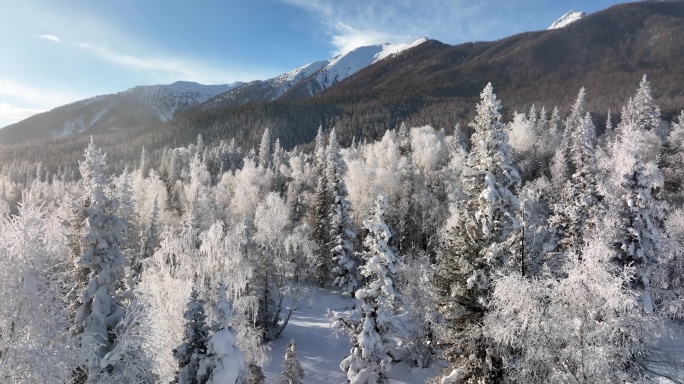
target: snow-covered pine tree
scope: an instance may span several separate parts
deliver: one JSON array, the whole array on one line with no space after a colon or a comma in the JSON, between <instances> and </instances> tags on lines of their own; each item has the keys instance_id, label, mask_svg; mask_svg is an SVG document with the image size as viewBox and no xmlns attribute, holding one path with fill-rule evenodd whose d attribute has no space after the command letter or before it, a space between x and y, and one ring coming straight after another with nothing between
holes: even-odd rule
<instances>
[{"instance_id":1,"label":"snow-covered pine tree","mask_svg":"<svg viewBox=\"0 0 684 384\"><path fill-rule=\"evenodd\" d=\"M207 356L200 362L198 376L207 377L207 384L242 384L246 374L245 361L243 354L237 345L237 333L234 327L236 320L232 301L228 296L228 288L221 280L215 292L213 311L214 322L211 327L213 332L207 343ZM215 224L210 231L217 229L222 232L222 226ZM208 258L212 258L216 256L207 254ZM213 244L220 246L220 241Z\"/></svg>"},{"instance_id":2,"label":"snow-covered pine tree","mask_svg":"<svg viewBox=\"0 0 684 384\"><path fill-rule=\"evenodd\" d=\"M153 371L154 361L145 353L155 347L150 344L151 323L149 315L145 313L144 305L134 297L128 305L124 318L118 322L114 331L117 336L113 349L104 356L100 364L101 371L90 380L98 384L153 384L160 381Z\"/></svg>"},{"instance_id":3,"label":"snow-covered pine tree","mask_svg":"<svg viewBox=\"0 0 684 384\"><path fill-rule=\"evenodd\" d=\"M617 192L610 201L608 220L612 227L617 228L614 241L621 246L617 256L619 264L636 266L635 278L630 285L640 293L644 310L651 313L654 309L651 297L650 276L661 261L664 213L667 204L657 197L664 184L664 180L657 164L644 159L643 130L631 124L621 124L614 150L614 162L621 165L616 171L621 177Z\"/></svg>"},{"instance_id":4,"label":"snow-covered pine tree","mask_svg":"<svg viewBox=\"0 0 684 384\"><path fill-rule=\"evenodd\" d=\"M313 240L316 245L314 253L314 280L319 287L323 287L329 283L331 267L332 262L328 246L330 243L330 231L328 225L328 217L327 213L330 206L328 198L327 187L324 176L320 176L316 185L313 209L311 211L311 224L313 228Z\"/></svg>"},{"instance_id":5,"label":"snow-covered pine tree","mask_svg":"<svg viewBox=\"0 0 684 384\"><path fill-rule=\"evenodd\" d=\"M273 175L273 180L271 188L272 191L277 192L282 195L284 195L286 190L287 178L283 171L282 166L287 163L286 153L282 147L280 143L280 139L278 137L273 146L272 156L272 160L270 166L270 170Z\"/></svg>"},{"instance_id":6,"label":"snow-covered pine tree","mask_svg":"<svg viewBox=\"0 0 684 384\"><path fill-rule=\"evenodd\" d=\"M297 359L297 355L294 340L291 340L285 353L285 358L284 363L283 370L280 376L279 383L282 384L302 384L304 379L305 375L300 363Z\"/></svg>"},{"instance_id":7,"label":"snow-covered pine tree","mask_svg":"<svg viewBox=\"0 0 684 384\"><path fill-rule=\"evenodd\" d=\"M664 215L667 205L660 197L664 184L664 178L659 166L660 141L657 130L661 125L659 107L652 102L650 85L644 77L636 94L624 108L622 118L616 130L616 139L610 148L611 156L609 163L608 177L603 180L608 208L608 212L604 219L604 227L609 230L603 233L609 242L619 245L620 249L616 257L619 264L625 266L634 266L636 270L635 277L629 285L640 295L642 308L647 312L657 311L658 303L653 303L651 279L653 275L659 274L664 259L663 244L663 229Z\"/></svg>"},{"instance_id":8,"label":"snow-covered pine tree","mask_svg":"<svg viewBox=\"0 0 684 384\"><path fill-rule=\"evenodd\" d=\"M75 278L76 282L69 295L74 313L72 332L80 336L82 366L74 370L74 382L85 382L91 372L99 371L101 358L110 351L116 340L115 326L124 316L123 290L125 278L124 267L129 263L121 249L126 245L122 233L128 225L116 215L118 202L110 196L111 181L103 172L106 166L105 156L95 145L92 139L85 151L85 160L79 163L79 167L85 192L81 199L73 207L74 215L73 219L76 232L72 249L75 256Z\"/></svg>"},{"instance_id":9,"label":"snow-covered pine tree","mask_svg":"<svg viewBox=\"0 0 684 384\"><path fill-rule=\"evenodd\" d=\"M623 108L620 125L618 127L618 131L623 126L629 125L641 130L656 130L660 125L661 121L659 106L654 103L651 87L646 75L644 74L640 82L639 87L634 97L630 99L626 106Z\"/></svg>"},{"instance_id":10,"label":"snow-covered pine tree","mask_svg":"<svg viewBox=\"0 0 684 384\"><path fill-rule=\"evenodd\" d=\"M116 199L118 202L117 216L121 218L127 225L123 232L125 243L128 249L121 249L127 254L133 253L135 249L138 249L140 245L139 234L139 230L136 224L138 222L135 210L135 203L133 195L132 180L131 174L126 166L123 173L116 181Z\"/></svg>"},{"instance_id":11,"label":"snow-covered pine tree","mask_svg":"<svg viewBox=\"0 0 684 384\"><path fill-rule=\"evenodd\" d=\"M664 190L666 194L666 200L680 204L684 201L683 189L684 181L684 173L680 170L684 168L684 110L682 110L676 120L672 122L670 134L668 136L665 148L665 153L663 157L663 171L666 184Z\"/></svg>"},{"instance_id":12,"label":"snow-covered pine tree","mask_svg":"<svg viewBox=\"0 0 684 384\"><path fill-rule=\"evenodd\" d=\"M240 350L236 345L236 335L233 329L224 329L214 332L207 342L207 354L205 358L200 361L197 376L206 379L205 384L234 384L239 383L243 379L245 372L245 366L244 359Z\"/></svg>"},{"instance_id":13,"label":"snow-covered pine tree","mask_svg":"<svg viewBox=\"0 0 684 384\"><path fill-rule=\"evenodd\" d=\"M396 271L396 257L389 245L391 233L385 221L385 214L387 202L385 196L379 196L376 201L376 207L372 217L364 222L364 227L369 231L364 243L367 249L362 255L365 263L360 269L360 273L367 279L367 283L356 292L355 296L360 302L360 321L352 325L350 331L353 346L348 357L341 362L340 367L347 375L350 384L363 384L388 383L392 359L390 352L392 344L389 335L392 328L390 317L394 300L394 291L393 276Z\"/></svg>"},{"instance_id":14,"label":"snow-covered pine tree","mask_svg":"<svg viewBox=\"0 0 684 384\"><path fill-rule=\"evenodd\" d=\"M352 242L356 235L351 225L350 215L351 205L347 198L348 193L344 179L344 175L346 168L336 136L336 132L334 128L330 133L328 145L326 151L326 164L325 173L327 185L328 200L331 204L328 208L329 243L328 247L331 253L334 266L332 271L335 277L334 284L340 287L341 291L345 293L353 293L357 286L357 273L358 263L355 259Z\"/></svg>"},{"instance_id":15,"label":"snow-covered pine tree","mask_svg":"<svg viewBox=\"0 0 684 384\"><path fill-rule=\"evenodd\" d=\"M588 111L583 117L579 115L584 109L586 93L582 87L573 107L572 112L566 123L564 139L564 147L568 157L566 169L572 172L564 187L560 192L558 201L553 207L553 212L548 222L555 236L554 243L554 250L559 257L555 262L562 262L563 257L562 253L572 248L577 250L582 249L586 236L596 225L598 204L601 199L597 191L596 168L596 138L595 127Z\"/></svg>"},{"instance_id":16,"label":"snow-covered pine tree","mask_svg":"<svg viewBox=\"0 0 684 384\"><path fill-rule=\"evenodd\" d=\"M400 197L397 206L397 213L396 238L394 239L400 252L406 252L420 246L423 231L418 224L419 210L416 195L415 197L416 187L416 169L413 160L413 152L411 144L411 132L403 121L397 134L398 147L401 155L399 168L401 188Z\"/></svg>"},{"instance_id":17,"label":"snow-covered pine tree","mask_svg":"<svg viewBox=\"0 0 684 384\"><path fill-rule=\"evenodd\" d=\"M438 307L446 322L440 336L445 344L443 357L452 362L454 368L459 369L467 380L491 382L499 379L501 362L488 347L481 328L481 322L488 310L488 304L492 289L492 281L498 272L521 269L519 225L518 219L519 201L511 189L521 182L518 173L512 164L509 153L508 138L501 120L501 102L497 99L490 82L483 90L480 103L476 107L477 115L470 125L474 130L471 140L472 147L467 160L468 169L464 172L467 201L456 208L455 225L445 233L447 238L438 256L435 278L438 300Z\"/></svg>"},{"instance_id":18,"label":"snow-covered pine tree","mask_svg":"<svg viewBox=\"0 0 684 384\"><path fill-rule=\"evenodd\" d=\"M319 126L316 138L315 139L315 146L314 150L313 159L314 166L318 171L321 175L324 173L326 161L326 137L323 131L322 126Z\"/></svg>"},{"instance_id":19,"label":"snow-covered pine tree","mask_svg":"<svg viewBox=\"0 0 684 384\"><path fill-rule=\"evenodd\" d=\"M268 169L271 162L271 142L270 133L268 128L266 128L263 133L259 148L258 157L258 166L263 169Z\"/></svg>"},{"instance_id":20,"label":"snow-covered pine tree","mask_svg":"<svg viewBox=\"0 0 684 384\"><path fill-rule=\"evenodd\" d=\"M186 321L185 332L182 343L173 350L173 354L178 363L178 369L175 377L172 383L176 384L205 384L210 373L205 371L199 372L200 367L207 355L207 344L209 340L205 309L203 300L199 298L199 294L196 288L193 288L184 316Z\"/></svg>"},{"instance_id":21,"label":"snow-covered pine tree","mask_svg":"<svg viewBox=\"0 0 684 384\"><path fill-rule=\"evenodd\" d=\"M142 178L146 178L151 168L151 160L144 146L143 147L141 153L139 170Z\"/></svg>"}]
</instances>

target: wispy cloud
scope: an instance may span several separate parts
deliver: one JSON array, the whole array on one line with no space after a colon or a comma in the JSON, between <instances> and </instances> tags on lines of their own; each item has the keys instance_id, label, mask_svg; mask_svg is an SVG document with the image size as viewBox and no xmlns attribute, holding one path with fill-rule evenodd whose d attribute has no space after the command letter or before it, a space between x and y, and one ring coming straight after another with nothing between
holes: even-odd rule
<instances>
[{"instance_id":1,"label":"wispy cloud","mask_svg":"<svg viewBox=\"0 0 684 384\"><path fill-rule=\"evenodd\" d=\"M303 9L313 14L323 22L330 38L329 42L335 48L335 52L343 52L364 45L388 42L404 42L424 36L441 40L448 43L457 43L466 41L495 39L517 31L510 32L506 31L513 24L504 20L511 15L505 10L515 7L523 8L531 6L531 0L520 0L512 3L507 0L485 0L481 1L459 0L425 0L421 1L401 0L388 2L384 0L279 0Z\"/></svg>"},{"instance_id":2,"label":"wispy cloud","mask_svg":"<svg viewBox=\"0 0 684 384\"><path fill-rule=\"evenodd\" d=\"M6 99L20 100L25 104L31 105L31 108L24 108L28 110L32 108L41 108L46 109L75 101L84 98L81 96L73 93L56 91L34 87L9 80L0 79L0 96Z\"/></svg>"},{"instance_id":3,"label":"wispy cloud","mask_svg":"<svg viewBox=\"0 0 684 384\"><path fill-rule=\"evenodd\" d=\"M257 74L242 70L222 70L198 60L185 59L167 56L138 56L113 50L102 46L89 43L79 43L78 46L92 52L105 61L138 70L147 70L162 71L173 75L176 80L184 80L195 81L203 83L219 83L223 82L227 83L237 81L240 79L258 78Z\"/></svg>"},{"instance_id":4,"label":"wispy cloud","mask_svg":"<svg viewBox=\"0 0 684 384\"><path fill-rule=\"evenodd\" d=\"M8 103L0 102L0 127L18 121L22 120L31 116L35 114L40 113L44 111L44 109L26 108L14 106Z\"/></svg>"},{"instance_id":5,"label":"wispy cloud","mask_svg":"<svg viewBox=\"0 0 684 384\"><path fill-rule=\"evenodd\" d=\"M48 34L44 34L39 36L40 38L58 43L62 40L57 36Z\"/></svg>"},{"instance_id":6,"label":"wispy cloud","mask_svg":"<svg viewBox=\"0 0 684 384\"><path fill-rule=\"evenodd\" d=\"M364 30L356 29L340 21L332 23L329 23L329 28L332 33L330 42L337 49L332 53L338 54L350 51L358 47L376 44L401 42L409 40L413 37L409 35L394 35L388 32L383 32L371 29Z\"/></svg>"}]
</instances>

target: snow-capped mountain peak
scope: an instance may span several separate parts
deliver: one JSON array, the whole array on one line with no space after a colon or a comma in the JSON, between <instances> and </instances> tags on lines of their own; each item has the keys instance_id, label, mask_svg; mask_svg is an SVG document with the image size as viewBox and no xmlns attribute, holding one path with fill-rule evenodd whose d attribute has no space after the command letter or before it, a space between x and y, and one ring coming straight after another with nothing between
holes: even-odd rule
<instances>
[{"instance_id":1,"label":"snow-capped mountain peak","mask_svg":"<svg viewBox=\"0 0 684 384\"><path fill-rule=\"evenodd\" d=\"M406 50L417 46L427 41L427 38L423 37L414 41L408 43L390 44L389 43L383 44L360 47L329 59L329 64L324 67L319 73L315 75L315 82L319 85L321 90L326 88L352 75L362 69L384 59L401 53Z\"/></svg>"},{"instance_id":2,"label":"snow-capped mountain peak","mask_svg":"<svg viewBox=\"0 0 684 384\"><path fill-rule=\"evenodd\" d=\"M270 79L254 81L224 93L206 103L202 108L209 109L221 106L238 105L256 101L271 101L279 98L296 86L298 96L303 97L313 96L342 80L371 65L380 61L426 42L427 38L423 37L409 43L393 44L388 43L361 47L326 60L310 63Z\"/></svg>"},{"instance_id":3,"label":"snow-capped mountain peak","mask_svg":"<svg viewBox=\"0 0 684 384\"><path fill-rule=\"evenodd\" d=\"M585 17L588 13L571 10L563 15L550 26L547 30L563 28L568 25Z\"/></svg>"}]
</instances>

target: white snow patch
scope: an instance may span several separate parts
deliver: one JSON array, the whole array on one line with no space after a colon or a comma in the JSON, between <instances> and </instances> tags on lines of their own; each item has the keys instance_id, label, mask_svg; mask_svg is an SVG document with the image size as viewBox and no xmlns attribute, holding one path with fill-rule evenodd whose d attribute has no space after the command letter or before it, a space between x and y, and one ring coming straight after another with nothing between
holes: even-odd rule
<instances>
[{"instance_id":1,"label":"white snow patch","mask_svg":"<svg viewBox=\"0 0 684 384\"><path fill-rule=\"evenodd\" d=\"M84 122L84 115L77 116L78 117L65 121L61 128L52 132L52 137L63 137L81 133L82 133L88 128Z\"/></svg>"},{"instance_id":2,"label":"white snow patch","mask_svg":"<svg viewBox=\"0 0 684 384\"><path fill-rule=\"evenodd\" d=\"M367 67L381 60L398 54L406 50L417 46L427 41L424 37L409 43L376 45L360 47L351 51L337 56L331 59L328 65L315 75L314 79L319 85L321 90L325 89Z\"/></svg>"},{"instance_id":3,"label":"white snow patch","mask_svg":"<svg viewBox=\"0 0 684 384\"><path fill-rule=\"evenodd\" d=\"M463 372L459 369L454 369L450 374L446 376L441 379L440 384L453 384L460 383L462 380Z\"/></svg>"},{"instance_id":4,"label":"white snow patch","mask_svg":"<svg viewBox=\"0 0 684 384\"><path fill-rule=\"evenodd\" d=\"M588 13L571 10L562 16L551 25L547 30L556 29L562 28L568 25L585 17Z\"/></svg>"},{"instance_id":5,"label":"white snow patch","mask_svg":"<svg viewBox=\"0 0 684 384\"><path fill-rule=\"evenodd\" d=\"M408 49L415 47L428 41L427 37L422 37L414 41L406 43L392 44L385 44L382 51L374 56L374 62L396 55Z\"/></svg>"},{"instance_id":6,"label":"white snow patch","mask_svg":"<svg viewBox=\"0 0 684 384\"><path fill-rule=\"evenodd\" d=\"M91 126L101 119L101 117L108 111L109 107L105 107L105 108L92 118L90 122L89 126Z\"/></svg>"}]
</instances>

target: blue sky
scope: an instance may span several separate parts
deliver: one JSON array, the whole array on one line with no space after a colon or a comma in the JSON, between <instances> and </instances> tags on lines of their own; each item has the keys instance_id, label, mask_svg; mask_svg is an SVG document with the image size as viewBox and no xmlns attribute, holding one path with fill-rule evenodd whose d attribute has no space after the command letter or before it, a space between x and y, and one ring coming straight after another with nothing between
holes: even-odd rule
<instances>
[{"instance_id":1,"label":"blue sky","mask_svg":"<svg viewBox=\"0 0 684 384\"><path fill-rule=\"evenodd\" d=\"M570 9L594 12L619 2L608 0L310 0L159 1L137 0L97 1L65 1L0 0L0 127L45 110L91 96L122 91L137 85L165 84L180 80L194 81L206 84L218 84L269 78L310 62L324 59L359 46L388 42L405 42L424 36L450 44L481 40L493 40L521 32L545 28Z\"/></svg>"}]
</instances>

